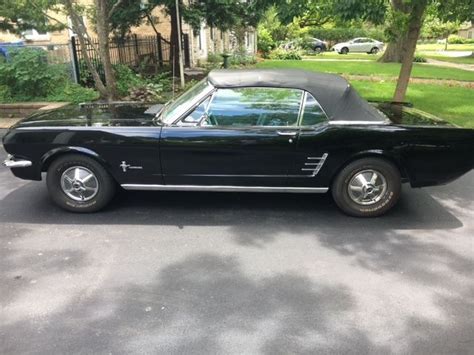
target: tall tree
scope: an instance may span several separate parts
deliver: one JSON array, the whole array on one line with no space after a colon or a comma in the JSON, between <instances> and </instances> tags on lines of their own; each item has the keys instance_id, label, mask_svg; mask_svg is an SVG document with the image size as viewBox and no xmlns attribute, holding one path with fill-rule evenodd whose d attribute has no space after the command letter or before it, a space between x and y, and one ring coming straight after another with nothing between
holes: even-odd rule
<instances>
[{"instance_id":1,"label":"tall tree","mask_svg":"<svg viewBox=\"0 0 474 355\"><path fill-rule=\"evenodd\" d=\"M20 35L25 31L33 28L42 32L60 30L64 28L64 25L55 22L51 23L46 15L46 11L58 3L56 0L36 0L33 4L26 0L1 0L0 7L0 31L8 31Z\"/></svg>"},{"instance_id":2,"label":"tall tree","mask_svg":"<svg viewBox=\"0 0 474 355\"><path fill-rule=\"evenodd\" d=\"M229 30L234 32L239 43L243 42L245 31L250 27L255 27L266 11L276 0L249 0L245 1L237 0L197 0L186 2L179 0L180 12L180 21L190 24L196 32L200 30L202 23L225 31ZM159 6L163 6L165 13L170 17L171 27L171 53L174 60L176 69L179 67L177 62L178 56L172 54L177 54L178 46L178 20L176 16L176 0L150 0L139 3L133 0L123 0L111 18L111 30L125 33L132 27L146 21L153 25L154 18L151 15L154 9Z\"/></svg>"},{"instance_id":3,"label":"tall tree","mask_svg":"<svg viewBox=\"0 0 474 355\"><path fill-rule=\"evenodd\" d=\"M110 60L109 39L111 18L123 0L94 0L92 6L83 6L79 0L3 0L0 9L0 29L7 30L20 34L24 31L32 28L43 31L53 31L69 27L67 23L58 19L57 13L65 13L71 21L71 29L77 34L82 53L88 69L92 75L95 86L103 99L112 100L117 98L115 74ZM97 51L103 65L105 77L105 82L100 76L91 59L89 51L90 48ZM98 39L98 46L92 43L90 31L85 25L82 18L89 14L94 23Z\"/></svg>"},{"instance_id":4,"label":"tall tree","mask_svg":"<svg viewBox=\"0 0 474 355\"><path fill-rule=\"evenodd\" d=\"M440 18L447 20L457 20L462 21L474 19L474 0L389 0L368 0L363 2L359 2L351 0L339 0L337 3L342 17L349 19L366 16L369 9L371 13L384 9L385 13L385 17L388 21L387 33L389 34L390 40L386 52L382 58L382 61L400 61L402 65L393 99L395 101L404 101L412 69L417 42L420 35L425 14L428 7L432 6L438 14ZM363 7L361 3L365 4Z\"/></svg>"}]
</instances>

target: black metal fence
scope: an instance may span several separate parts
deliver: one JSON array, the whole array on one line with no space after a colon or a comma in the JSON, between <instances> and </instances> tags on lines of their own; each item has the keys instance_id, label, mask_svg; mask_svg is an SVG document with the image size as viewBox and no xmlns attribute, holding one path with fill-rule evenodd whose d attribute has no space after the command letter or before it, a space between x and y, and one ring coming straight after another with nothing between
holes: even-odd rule
<instances>
[{"instance_id":1,"label":"black metal fence","mask_svg":"<svg viewBox=\"0 0 474 355\"><path fill-rule=\"evenodd\" d=\"M109 45L112 64L121 64L126 65L146 73L153 73L169 64L173 57L172 48L170 40L160 35L154 36L141 36L134 35L124 38L111 39ZM76 77L82 84L88 85L91 79L85 60L85 54L80 47L78 38L72 36L71 40L72 54ZM94 66L102 77L104 76L103 69L98 51L98 40L92 37L87 44L86 51ZM190 51L188 34L183 34L183 45L185 66L190 67Z\"/></svg>"}]
</instances>

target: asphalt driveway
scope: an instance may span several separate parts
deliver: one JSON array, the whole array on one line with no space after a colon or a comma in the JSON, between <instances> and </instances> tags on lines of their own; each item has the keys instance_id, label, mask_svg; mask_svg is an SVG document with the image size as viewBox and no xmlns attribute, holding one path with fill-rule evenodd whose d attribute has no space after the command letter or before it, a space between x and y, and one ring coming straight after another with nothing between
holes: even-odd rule
<instances>
[{"instance_id":1,"label":"asphalt driveway","mask_svg":"<svg viewBox=\"0 0 474 355\"><path fill-rule=\"evenodd\" d=\"M121 193L111 207L100 214L76 215L61 211L49 201L44 183L17 180L5 168L0 171L0 354L40 353L45 354L82 353L86 354L155 353L177 354L194 353L210 354L371 353L474 354L474 172L447 186L419 190L404 189L401 202L392 213L382 218L361 220L342 216L328 196L272 194L192 193ZM0 160L6 153L0 149Z\"/></svg>"}]
</instances>

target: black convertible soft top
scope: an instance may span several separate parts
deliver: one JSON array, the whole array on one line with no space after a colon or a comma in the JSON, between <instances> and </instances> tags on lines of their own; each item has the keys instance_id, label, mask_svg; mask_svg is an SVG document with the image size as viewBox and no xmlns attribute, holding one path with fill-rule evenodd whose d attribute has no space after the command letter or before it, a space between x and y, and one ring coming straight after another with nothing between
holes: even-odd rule
<instances>
[{"instance_id":1,"label":"black convertible soft top","mask_svg":"<svg viewBox=\"0 0 474 355\"><path fill-rule=\"evenodd\" d=\"M273 87L294 88L307 91L313 95L325 111L330 120L345 121L384 121L385 117L365 100L361 98L358 94L347 81L347 80L338 75L293 69L245 69L243 70L214 70L209 73L208 79L211 84L218 88L249 87Z\"/></svg>"}]
</instances>

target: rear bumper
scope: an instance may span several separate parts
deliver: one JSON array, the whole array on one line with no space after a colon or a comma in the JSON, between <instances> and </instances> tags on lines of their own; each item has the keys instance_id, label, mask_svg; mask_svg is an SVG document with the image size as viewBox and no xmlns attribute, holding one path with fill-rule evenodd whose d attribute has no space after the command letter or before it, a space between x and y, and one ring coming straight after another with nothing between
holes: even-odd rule
<instances>
[{"instance_id":1,"label":"rear bumper","mask_svg":"<svg viewBox=\"0 0 474 355\"><path fill-rule=\"evenodd\" d=\"M12 155L8 155L7 159L3 162L3 165L8 168L25 168L30 167L32 166L32 162L28 160L15 160L13 156Z\"/></svg>"}]
</instances>

